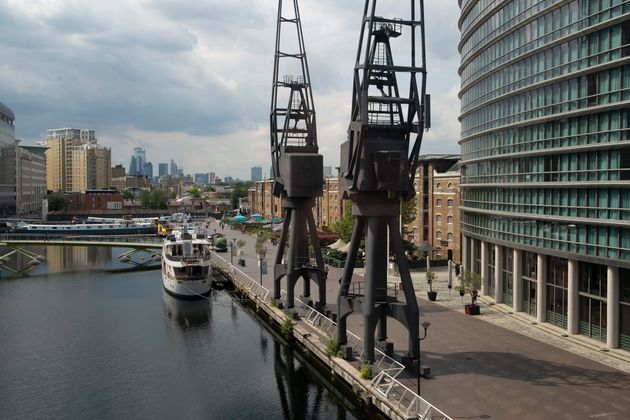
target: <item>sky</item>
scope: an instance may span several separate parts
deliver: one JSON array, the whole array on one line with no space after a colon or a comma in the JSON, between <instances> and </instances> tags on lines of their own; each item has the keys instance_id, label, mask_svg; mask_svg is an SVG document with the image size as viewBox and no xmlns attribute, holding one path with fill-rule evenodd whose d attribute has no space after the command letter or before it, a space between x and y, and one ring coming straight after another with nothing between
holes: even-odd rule
<instances>
[{"instance_id":1,"label":"sky","mask_svg":"<svg viewBox=\"0 0 630 420\"><path fill-rule=\"evenodd\" d=\"M28 145L42 140L46 129L64 127L95 129L99 144L112 148L112 164L122 163L127 168L134 147L143 147L156 172L157 163L175 161L182 164L186 173L216 172L217 176L249 179L251 166L262 166L266 175L271 167L269 126L278 0L273 0L45 0L0 0L0 101L11 108L16 116L16 137ZM301 0L299 4L317 119L318 144L326 166L339 166L339 145L346 139L350 115L353 70L358 43L364 0ZM432 127L424 136L421 153L458 153L459 122L458 27L459 8L456 0L425 0L427 69L428 73L427 91L432 97ZM406 14L410 3L397 0L378 0L383 16L396 17L402 3ZM392 49L408 54L408 46L392 43ZM292 32L282 39L295 39Z\"/></svg>"}]
</instances>

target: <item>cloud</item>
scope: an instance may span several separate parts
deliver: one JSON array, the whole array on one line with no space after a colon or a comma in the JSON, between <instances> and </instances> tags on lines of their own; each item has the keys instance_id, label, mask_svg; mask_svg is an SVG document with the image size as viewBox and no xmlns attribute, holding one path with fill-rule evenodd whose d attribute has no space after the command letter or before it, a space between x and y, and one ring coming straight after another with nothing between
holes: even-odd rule
<instances>
[{"instance_id":1,"label":"cloud","mask_svg":"<svg viewBox=\"0 0 630 420\"><path fill-rule=\"evenodd\" d=\"M192 172L214 171L221 177L229 170L233 176L247 178L251 166L269 167L269 138L268 129L277 7L276 0L202 0L184 3L174 0L112 0L105 2L82 0L6 0L0 3L0 81L0 100L16 112L16 134L27 142L39 140L46 129L67 126L96 129L100 143L112 147L114 160L127 164L134 146L145 146L149 162L168 162L172 157ZM339 146L345 139L350 116L353 69L356 56L363 5L361 1L303 0L299 3L317 113L320 150L327 165L336 166L339 159ZM434 128L427 134L425 144L440 147L437 137L447 138L449 146L458 138L457 64L458 12L456 2L425 2L427 22L428 91L433 94ZM382 0L383 14L396 14L402 3L392 0Z\"/></svg>"}]
</instances>

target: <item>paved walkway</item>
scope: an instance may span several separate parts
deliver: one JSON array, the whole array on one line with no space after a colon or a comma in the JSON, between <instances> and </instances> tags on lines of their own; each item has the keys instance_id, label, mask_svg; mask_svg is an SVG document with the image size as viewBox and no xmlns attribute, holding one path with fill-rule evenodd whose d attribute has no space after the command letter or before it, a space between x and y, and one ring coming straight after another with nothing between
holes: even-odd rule
<instances>
[{"instance_id":1,"label":"paved walkway","mask_svg":"<svg viewBox=\"0 0 630 420\"><path fill-rule=\"evenodd\" d=\"M473 317L465 315L462 309L467 298L462 300L454 286L450 295L447 286L446 269L434 268L439 276L434 288L438 293L438 302L426 301L426 284L424 270L414 271L412 275L421 310L421 319L431 321L427 338L422 341L423 364L430 366L432 375L429 379L422 378L420 395L454 418L479 419L586 419L590 418L625 419L630 411L630 353L621 351L601 352L602 344L579 337L562 337L563 331L547 325L532 325L533 318L520 314L512 314L506 305L490 305L482 298L482 315ZM255 279L260 278L254 247L255 238L226 227L223 232L228 239L246 239L245 253L246 267L239 267ZM396 321L389 321L389 339L394 342L396 352L407 352L407 333ZM334 310L341 269L330 268L326 300ZM276 248L270 245L267 255L268 274L262 276L262 284L272 290L272 262ZM351 315L347 326L357 335L362 336L362 319L360 315ZM411 372L404 372L403 379L409 388L416 389L417 377ZM296 296L301 295L301 282L297 282ZM317 288L312 285L313 299L317 300ZM221 233L218 223L214 222L211 227ZM361 276L360 270L355 270L355 276ZM398 281L393 275L390 281Z\"/></svg>"}]
</instances>

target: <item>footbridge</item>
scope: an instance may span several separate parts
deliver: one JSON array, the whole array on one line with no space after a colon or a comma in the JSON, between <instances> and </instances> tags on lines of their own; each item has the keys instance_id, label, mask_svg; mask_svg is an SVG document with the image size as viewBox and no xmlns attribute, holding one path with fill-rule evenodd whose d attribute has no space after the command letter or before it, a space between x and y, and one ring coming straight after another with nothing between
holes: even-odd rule
<instances>
[{"instance_id":1,"label":"footbridge","mask_svg":"<svg viewBox=\"0 0 630 420\"><path fill-rule=\"evenodd\" d=\"M77 246L121 248L131 249L118 256L118 260L137 267L145 267L159 260L161 256L160 250L164 240L154 235L105 235L99 236L91 235L87 236L69 235L38 235L6 234L0 236L0 249L4 248L4 252L0 251L0 270L14 274L22 274L31 270L47 258L43 255L38 254L27 248L35 246ZM10 259L20 254L26 259L26 263L21 267L13 267L8 264ZM149 254L151 258L145 258L143 254Z\"/></svg>"}]
</instances>

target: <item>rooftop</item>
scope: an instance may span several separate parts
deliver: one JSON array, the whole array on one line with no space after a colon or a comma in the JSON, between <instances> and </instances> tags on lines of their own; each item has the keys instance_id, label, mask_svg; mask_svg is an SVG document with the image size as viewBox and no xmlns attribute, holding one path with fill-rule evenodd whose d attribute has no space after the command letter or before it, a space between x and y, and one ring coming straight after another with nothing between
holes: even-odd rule
<instances>
[{"instance_id":1,"label":"rooftop","mask_svg":"<svg viewBox=\"0 0 630 420\"><path fill-rule=\"evenodd\" d=\"M1 102L0 103L0 113L5 115L6 116L12 121L16 120L15 119L15 116L12 110L7 106Z\"/></svg>"}]
</instances>

